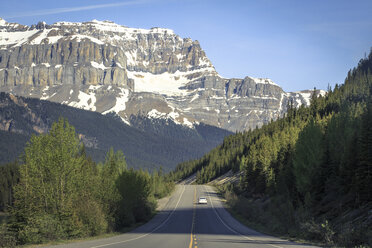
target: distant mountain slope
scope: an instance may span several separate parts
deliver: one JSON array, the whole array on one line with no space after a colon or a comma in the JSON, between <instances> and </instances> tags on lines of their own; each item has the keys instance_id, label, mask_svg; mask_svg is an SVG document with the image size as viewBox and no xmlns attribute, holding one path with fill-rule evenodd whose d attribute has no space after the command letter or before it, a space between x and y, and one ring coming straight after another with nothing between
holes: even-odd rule
<instances>
[{"instance_id":1,"label":"distant mountain slope","mask_svg":"<svg viewBox=\"0 0 372 248\"><path fill-rule=\"evenodd\" d=\"M0 18L0 91L12 93L16 95L45 99L75 107L102 113L114 112L129 124L133 115L141 118L158 119L167 119L188 126L204 123L226 129L233 132L246 130L260 126L283 115L287 110L287 106L291 101L295 107L309 104L310 94L306 92L284 92L282 88L270 79L247 77L243 79L221 77L215 69L198 42L177 35L171 30L162 28L140 29L130 28L107 21L99 21L95 20L81 23L59 22L49 25L43 22L30 26L7 22Z\"/></svg>"},{"instance_id":2,"label":"distant mountain slope","mask_svg":"<svg viewBox=\"0 0 372 248\"><path fill-rule=\"evenodd\" d=\"M181 125L177 125L172 122L157 122L149 123L150 119L141 125L140 119L136 120L138 128L142 126L142 130L124 124L117 116L111 115L105 116L96 112L87 111L51 102L36 99L19 97L4 93L0 93L0 139L0 147L1 163L12 160L22 153L25 142L29 139L30 135L47 132L53 122L61 116L66 118L75 128L81 140L85 143L88 153L97 161L102 161L106 153L111 146L118 150L122 150L126 156L129 166L152 168L162 165L167 170L173 168L177 163L202 156L206 152L218 145L229 132L215 127L201 124L192 129Z\"/></svg>"}]
</instances>

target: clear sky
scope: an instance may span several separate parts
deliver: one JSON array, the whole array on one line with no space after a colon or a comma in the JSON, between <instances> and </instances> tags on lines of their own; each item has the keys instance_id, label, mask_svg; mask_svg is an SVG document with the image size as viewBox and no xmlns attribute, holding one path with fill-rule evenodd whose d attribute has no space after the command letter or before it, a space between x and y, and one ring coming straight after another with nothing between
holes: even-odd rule
<instances>
[{"instance_id":1,"label":"clear sky","mask_svg":"<svg viewBox=\"0 0 372 248\"><path fill-rule=\"evenodd\" d=\"M313 88L326 89L328 84L343 83L348 70L356 66L359 60L369 53L372 43L372 0L366 0L201 0L65 0L61 1L43 0L1 0L0 17L8 21L29 25L44 21L50 24L59 21L79 22L93 20L110 20L122 25L137 28L163 27L172 29L183 38L188 37L199 42L220 75L229 78L241 78L248 76L269 78L281 86L287 91L294 91Z\"/></svg>"}]
</instances>

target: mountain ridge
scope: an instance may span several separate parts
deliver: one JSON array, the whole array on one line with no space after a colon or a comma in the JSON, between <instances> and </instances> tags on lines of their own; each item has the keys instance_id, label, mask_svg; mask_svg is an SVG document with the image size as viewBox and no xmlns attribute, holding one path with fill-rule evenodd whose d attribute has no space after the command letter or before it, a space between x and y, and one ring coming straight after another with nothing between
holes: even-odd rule
<instances>
[{"instance_id":1,"label":"mountain ridge","mask_svg":"<svg viewBox=\"0 0 372 248\"><path fill-rule=\"evenodd\" d=\"M29 26L14 23L10 24L3 19L0 23L0 91L62 103L71 106L104 113L114 112L128 125L132 115L150 118L163 118L189 127L202 122L232 131L242 131L254 128L282 116L287 110L287 106L292 102L295 107L309 104L310 94L301 92L284 92L281 87L269 79L248 77L241 79L228 79L220 76L202 49L199 42L178 36L171 30L162 28L142 29L129 28L109 21L94 21L80 23L66 22L59 22L49 25L44 22ZM325 94L322 90L317 94Z\"/></svg>"}]
</instances>

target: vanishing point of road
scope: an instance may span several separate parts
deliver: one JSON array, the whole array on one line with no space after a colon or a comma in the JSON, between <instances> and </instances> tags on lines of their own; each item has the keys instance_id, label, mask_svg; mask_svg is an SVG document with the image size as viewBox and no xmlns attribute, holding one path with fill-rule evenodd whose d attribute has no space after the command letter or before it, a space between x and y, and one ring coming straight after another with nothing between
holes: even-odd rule
<instances>
[{"instance_id":1,"label":"vanishing point of road","mask_svg":"<svg viewBox=\"0 0 372 248\"><path fill-rule=\"evenodd\" d=\"M172 195L163 210L158 213L153 219L144 225L128 233L108 238L72 243L54 246L60 248L66 247L93 248L228 248L247 248L251 247L268 248L286 248L315 247L309 245L296 243L284 240L259 233L241 224L228 213L223 206L221 200L211 186L201 185L185 185L181 184L176 186L176 190ZM197 200L201 196L206 196L208 201L208 205L202 205L196 204Z\"/></svg>"}]
</instances>

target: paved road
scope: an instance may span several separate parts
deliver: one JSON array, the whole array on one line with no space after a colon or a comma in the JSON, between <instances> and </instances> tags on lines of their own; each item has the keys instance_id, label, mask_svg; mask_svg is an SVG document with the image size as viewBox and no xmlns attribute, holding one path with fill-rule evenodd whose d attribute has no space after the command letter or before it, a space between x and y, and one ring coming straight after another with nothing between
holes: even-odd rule
<instances>
[{"instance_id":1,"label":"paved road","mask_svg":"<svg viewBox=\"0 0 372 248\"><path fill-rule=\"evenodd\" d=\"M244 226L237 221L224 209L220 200L212 187L201 185L178 185L176 190L163 210L149 222L129 233L124 234L109 238L56 246L60 248L65 247L79 247L83 248L87 247L94 248L102 247L113 248L146 248L150 247L173 248L212 248L227 247L231 248L264 247L271 248L308 247L312 246L290 242L258 233ZM208 205L203 205L194 204L199 196L206 196L208 200Z\"/></svg>"}]
</instances>

